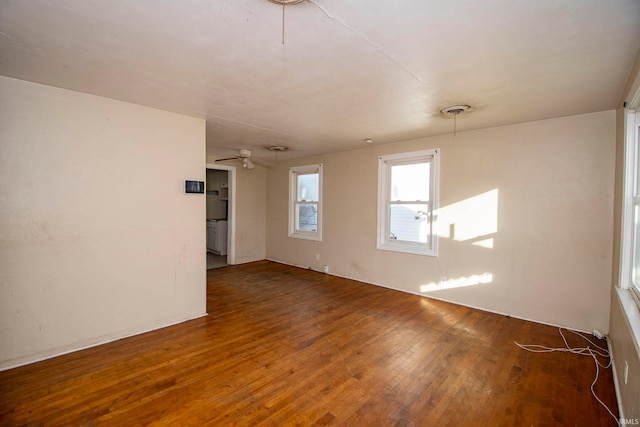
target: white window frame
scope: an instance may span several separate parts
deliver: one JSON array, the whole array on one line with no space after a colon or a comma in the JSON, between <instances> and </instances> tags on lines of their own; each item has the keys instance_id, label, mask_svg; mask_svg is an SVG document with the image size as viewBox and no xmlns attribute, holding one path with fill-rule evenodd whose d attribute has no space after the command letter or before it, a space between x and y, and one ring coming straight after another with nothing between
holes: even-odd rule
<instances>
[{"instance_id":1,"label":"white window frame","mask_svg":"<svg viewBox=\"0 0 640 427\"><path fill-rule=\"evenodd\" d=\"M322 204L323 194L322 196L323 181L322 164L311 165L292 167L289 170L289 230L288 237L305 239L309 240L322 241ZM297 175L314 174L316 173L319 175L319 183L317 209L317 231L312 231L296 230L296 205L305 203L297 200L298 191L297 184Z\"/></svg>"},{"instance_id":2,"label":"white window frame","mask_svg":"<svg viewBox=\"0 0 640 427\"><path fill-rule=\"evenodd\" d=\"M636 205L640 205L640 188L636 188L640 171L640 143L639 139L640 125L640 113L633 109L625 109L625 139L623 181L623 209L621 233L621 247L619 288L630 290L636 298L636 302L640 303L640 286L634 286L633 282L634 272L633 260L635 255L633 247L634 237L634 209Z\"/></svg>"},{"instance_id":3,"label":"white window frame","mask_svg":"<svg viewBox=\"0 0 640 427\"><path fill-rule=\"evenodd\" d=\"M380 156L378 160L378 206L377 229L377 249L429 256L438 256L437 212L439 204L439 193L440 149L431 149L427 150ZM390 171L392 165L423 162L426 158L431 162L430 192L429 209L430 233L427 243L420 243L395 240L390 238L389 226L389 212L391 187L391 176Z\"/></svg>"}]
</instances>

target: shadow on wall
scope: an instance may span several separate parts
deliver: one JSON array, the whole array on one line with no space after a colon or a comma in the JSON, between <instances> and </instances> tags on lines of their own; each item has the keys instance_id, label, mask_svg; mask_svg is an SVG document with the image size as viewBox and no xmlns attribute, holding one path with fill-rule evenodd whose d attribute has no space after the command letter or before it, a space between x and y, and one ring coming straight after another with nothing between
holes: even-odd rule
<instances>
[{"instance_id":1,"label":"shadow on wall","mask_svg":"<svg viewBox=\"0 0 640 427\"><path fill-rule=\"evenodd\" d=\"M438 237L478 247L482 250L492 250L494 246L494 239L498 229L498 206L499 192L497 188L481 194L441 208L437 211L438 225ZM421 293L426 293L449 289L493 283L493 273L480 271L469 275L452 278L442 277L439 283L433 282L420 285L419 289Z\"/></svg>"}]
</instances>

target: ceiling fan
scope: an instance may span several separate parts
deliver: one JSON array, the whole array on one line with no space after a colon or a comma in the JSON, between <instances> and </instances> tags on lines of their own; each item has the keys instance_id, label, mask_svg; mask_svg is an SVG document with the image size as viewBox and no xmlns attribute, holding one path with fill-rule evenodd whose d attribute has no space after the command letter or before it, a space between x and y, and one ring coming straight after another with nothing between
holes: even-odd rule
<instances>
[{"instance_id":1,"label":"ceiling fan","mask_svg":"<svg viewBox=\"0 0 640 427\"><path fill-rule=\"evenodd\" d=\"M218 159L214 162L219 162L233 160L242 160L242 167L250 170L256 168L252 160L251 161L252 150L248 149L239 149L239 156L228 158Z\"/></svg>"}]
</instances>

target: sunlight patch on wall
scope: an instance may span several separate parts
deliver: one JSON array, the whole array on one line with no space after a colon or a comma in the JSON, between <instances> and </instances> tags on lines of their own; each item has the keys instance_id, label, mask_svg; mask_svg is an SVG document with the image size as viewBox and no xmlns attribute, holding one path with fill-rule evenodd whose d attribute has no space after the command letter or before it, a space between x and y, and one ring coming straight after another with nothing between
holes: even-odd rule
<instances>
[{"instance_id":1,"label":"sunlight patch on wall","mask_svg":"<svg viewBox=\"0 0 640 427\"><path fill-rule=\"evenodd\" d=\"M472 245L479 246L491 249L493 246L494 239L492 238L488 238L490 239L486 239L473 242Z\"/></svg>"},{"instance_id":2,"label":"sunlight patch on wall","mask_svg":"<svg viewBox=\"0 0 640 427\"><path fill-rule=\"evenodd\" d=\"M491 236L497 232L498 224L498 188L444 207L438 210L439 231L438 234L441 237L463 242L468 242L474 245L487 248L493 248L494 238Z\"/></svg>"},{"instance_id":3,"label":"sunlight patch on wall","mask_svg":"<svg viewBox=\"0 0 640 427\"><path fill-rule=\"evenodd\" d=\"M420 292L429 292L448 289L472 286L491 283L493 280L493 274L489 273L485 273L481 274L476 274L465 277L461 277L453 279L444 280L439 283L434 282L426 284L420 286Z\"/></svg>"}]
</instances>

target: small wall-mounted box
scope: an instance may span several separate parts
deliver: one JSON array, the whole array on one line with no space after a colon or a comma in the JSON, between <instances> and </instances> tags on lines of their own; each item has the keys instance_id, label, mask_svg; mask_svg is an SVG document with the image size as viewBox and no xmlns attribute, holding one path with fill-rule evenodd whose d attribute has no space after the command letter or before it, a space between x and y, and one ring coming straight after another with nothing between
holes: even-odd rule
<instances>
[{"instance_id":1,"label":"small wall-mounted box","mask_svg":"<svg viewBox=\"0 0 640 427\"><path fill-rule=\"evenodd\" d=\"M196 181L186 180L185 183L185 193L202 193L202 195L205 191L205 185L204 181Z\"/></svg>"}]
</instances>

